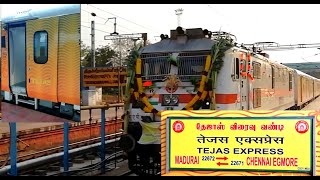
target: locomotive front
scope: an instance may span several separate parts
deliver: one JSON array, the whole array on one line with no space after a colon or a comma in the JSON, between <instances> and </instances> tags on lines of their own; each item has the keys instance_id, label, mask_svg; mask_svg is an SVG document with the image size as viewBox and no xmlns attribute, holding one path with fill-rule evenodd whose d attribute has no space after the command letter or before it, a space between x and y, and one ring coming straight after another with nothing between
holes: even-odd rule
<instances>
[{"instance_id":1,"label":"locomotive front","mask_svg":"<svg viewBox=\"0 0 320 180\"><path fill-rule=\"evenodd\" d=\"M138 166L149 164L151 158L154 165L160 164L160 119L160 111L169 110L210 109L211 105L209 95L210 87L204 86L207 82L205 82L211 63L211 49L215 41L208 37L205 30L200 28L183 30L179 27L175 30L171 30L171 34L170 38L166 35L161 35L162 41L142 48L139 52L139 57L135 60L130 77L128 82L130 98L130 102L127 107L125 115L128 122L127 134L122 137L121 143L122 147L128 154L129 166L130 170L143 170ZM160 171L160 165L156 169Z\"/></svg>"}]
</instances>

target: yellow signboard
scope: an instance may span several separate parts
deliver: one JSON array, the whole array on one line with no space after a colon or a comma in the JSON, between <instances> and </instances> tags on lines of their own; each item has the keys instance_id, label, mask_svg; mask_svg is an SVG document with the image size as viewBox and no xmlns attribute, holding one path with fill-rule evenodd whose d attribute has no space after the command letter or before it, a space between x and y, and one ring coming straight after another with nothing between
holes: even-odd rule
<instances>
[{"instance_id":1,"label":"yellow signboard","mask_svg":"<svg viewBox=\"0 0 320 180\"><path fill-rule=\"evenodd\" d=\"M115 87L119 86L119 79L122 87L126 85L126 79L127 73L125 68L118 69L120 68L117 67L101 67L97 68L85 68L83 71L83 86L86 87L90 86L105 87Z\"/></svg>"},{"instance_id":2,"label":"yellow signboard","mask_svg":"<svg viewBox=\"0 0 320 180\"><path fill-rule=\"evenodd\" d=\"M243 112L252 116L235 116L236 112L216 111L202 113L177 111L173 112L168 111L163 113L162 121L165 126L166 137L163 133L165 129L162 129L162 139L165 138L165 145L162 140L162 148L165 148L165 156L161 157L166 160L162 164L166 170L161 174L171 174L178 171L196 173L204 170L213 172L217 171L264 172L300 173L315 174L315 161L316 155L314 143L315 143L315 117L302 115L298 116L290 116L290 112L283 116L269 117L263 117L263 113ZM216 117L211 114L224 114L224 116ZM229 112L232 116L226 116ZM185 112L190 115L184 116Z\"/></svg>"}]
</instances>

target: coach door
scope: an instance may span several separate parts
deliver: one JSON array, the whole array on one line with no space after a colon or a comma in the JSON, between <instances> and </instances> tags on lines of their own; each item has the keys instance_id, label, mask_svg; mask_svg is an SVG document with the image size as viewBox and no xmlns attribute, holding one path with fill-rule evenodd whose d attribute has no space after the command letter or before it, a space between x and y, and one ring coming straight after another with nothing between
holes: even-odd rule
<instances>
[{"instance_id":1,"label":"coach door","mask_svg":"<svg viewBox=\"0 0 320 180\"><path fill-rule=\"evenodd\" d=\"M241 103L241 109L244 110L248 110L249 108L249 80L248 73L250 66L247 65L250 65L250 56L249 59L247 53L241 53L240 56L240 89L241 95L240 99Z\"/></svg>"},{"instance_id":2,"label":"coach door","mask_svg":"<svg viewBox=\"0 0 320 180\"><path fill-rule=\"evenodd\" d=\"M31 97L49 101L53 102L57 102L57 66L58 44L58 17L53 17L49 18L33 20L28 21L26 26L27 30L27 88L28 96Z\"/></svg>"},{"instance_id":3,"label":"coach door","mask_svg":"<svg viewBox=\"0 0 320 180\"><path fill-rule=\"evenodd\" d=\"M26 83L25 66L26 62L25 49L25 41L26 27L25 23L20 23L18 24L11 24L8 26L9 40L8 45L9 43L9 80L10 88L14 94L26 94Z\"/></svg>"},{"instance_id":4,"label":"coach door","mask_svg":"<svg viewBox=\"0 0 320 180\"><path fill-rule=\"evenodd\" d=\"M9 64L8 66L9 61L8 56L9 58L8 51L8 31L3 29L1 33L1 90L8 92L10 92L9 77ZM1 28L3 28L2 26Z\"/></svg>"}]
</instances>

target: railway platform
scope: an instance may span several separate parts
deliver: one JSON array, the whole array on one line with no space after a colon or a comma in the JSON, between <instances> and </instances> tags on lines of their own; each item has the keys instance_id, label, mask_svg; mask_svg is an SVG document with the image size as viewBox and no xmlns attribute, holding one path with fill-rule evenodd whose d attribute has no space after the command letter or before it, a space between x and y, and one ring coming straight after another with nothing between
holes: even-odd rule
<instances>
[{"instance_id":1,"label":"railway platform","mask_svg":"<svg viewBox=\"0 0 320 180\"><path fill-rule=\"evenodd\" d=\"M36 127L40 126L40 127L49 125L50 126L53 124L61 124L64 122L74 123L74 121L69 120L59 117L48 114L23 107L4 102L1 102L2 110L4 112L5 112L1 119L0 118L0 123L3 122L15 122L20 123L25 125L20 127L25 129L29 127ZM118 117L120 118L123 113L123 109L121 108L111 108L113 109L108 109L105 114L106 120ZM91 113L91 119L93 120L97 120L101 119L101 111L97 109L93 109ZM90 119L90 115L89 110L81 110L81 122L86 121ZM0 132L2 130L0 125ZM31 123L33 124L31 125L27 125ZM26 123L28 124L23 124Z\"/></svg>"},{"instance_id":2,"label":"railway platform","mask_svg":"<svg viewBox=\"0 0 320 180\"><path fill-rule=\"evenodd\" d=\"M19 106L4 102L1 102L1 107L2 107L1 111L6 113L2 113L2 117L0 122L29 122L27 123L44 122L69 122L69 120L59 117L48 114L34 110L25 107Z\"/></svg>"}]
</instances>

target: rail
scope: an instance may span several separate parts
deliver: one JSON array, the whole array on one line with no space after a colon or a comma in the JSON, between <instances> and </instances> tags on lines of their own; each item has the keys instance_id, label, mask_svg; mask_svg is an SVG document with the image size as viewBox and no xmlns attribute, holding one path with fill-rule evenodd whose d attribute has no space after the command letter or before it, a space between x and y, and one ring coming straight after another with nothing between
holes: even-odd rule
<instances>
[{"instance_id":1,"label":"rail","mask_svg":"<svg viewBox=\"0 0 320 180\"><path fill-rule=\"evenodd\" d=\"M63 146L57 146L59 147L55 147L38 151L23 155L17 157L17 161L20 162L21 162L35 158L41 157L45 155L48 155L54 152L60 152L63 150ZM95 138L89 139L76 142L69 144L70 150L71 150L77 147L81 147L84 145L88 145L98 142L96 141L101 141L101 137L97 137ZM117 132L115 133L109 134L105 136L105 139L108 140L112 139L117 136L122 134L122 132ZM4 163L6 161L4 160L0 160L0 164ZM7 160L10 161L10 158ZM4 153L3 155L5 155Z\"/></svg>"},{"instance_id":2,"label":"rail","mask_svg":"<svg viewBox=\"0 0 320 180\"><path fill-rule=\"evenodd\" d=\"M19 158L20 161L18 161L17 168L19 168L20 173L22 173L22 171L28 171L28 169L32 169L36 166L45 164L48 166L49 161L54 163L51 164L56 164L53 162L59 161L62 159L60 158L63 154L64 153L60 150L64 148L65 147L61 146L36 152L21 156ZM74 157L77 154L83 154L79 151L84 151L93 148L95 148L101 145L101 143L96 143L98 139L100 140L100 138L94 138L93 139L81 141L74 143L70 144L69 154L75 154ZM115 133L113 134L107 135L105 138L105 144L117 142L119 138L115 139L114 137L120 133ZM0 170L0 175L4 175L6 173L10 170L10 165L6 166Z\"/></svg>"}]
</instances>

